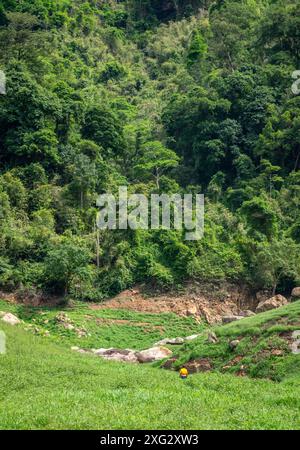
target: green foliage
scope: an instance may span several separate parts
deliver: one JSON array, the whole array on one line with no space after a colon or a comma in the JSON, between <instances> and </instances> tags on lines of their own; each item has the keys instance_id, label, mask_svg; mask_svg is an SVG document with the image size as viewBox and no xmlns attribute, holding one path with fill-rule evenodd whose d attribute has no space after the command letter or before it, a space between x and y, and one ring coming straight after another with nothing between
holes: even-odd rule
<instances>
[{"instance_id":1,"label":"green foliage","mask_svg":"<svg viewBox=\"0 0 300 450\"><path fill-rule=\"evenodd\" d=\"M272 202L266 198L258 197L254 197L253 199L248 201L244 202L240 210L241 214L245 216L248 223L253 233L259 237L260 232L270 239L277 234L277 227L278 219L276 215L276 211L272 207Z\"/></svg>"},{"instance_id":2,"label":"green foliage","mask_svg":"<svg viewBox=\"0 0 300 450\"><path fill-rule=\"evenodd\" d=\"M292 72L298 68L299 56L298 10L295 0L273 2L249 0L237 1L184 0L180 1L132 0L124 2L12 0L0 2L0 69L6 74L6 95L0 95L0 240L1 270L0 287L13 289L25 287L52 292L65 292L77 298L99 300L141 282L148 282L163 288L178 285L191 278L205 280L228 279L247 283L256 288L271 288L286 294L299 282L298 259L300 240L300 206L299 97L291 94ZM97 233L95 225L97 215L96 198L103 192L117 193L120 185L126 185L131 193L140 193L148 198L153 193L206 193L206 231L202 242L185 242L184 233L164 230Z\"/></svg>"},{"instance_id":3,"label":"green foliage","mask_svg":"<svg viewBox=\"0 0 300 450\"><path fill-rule=\"evenodd\" d=\"M135 166L135 170L140 173L145 174L151 177L155 180L157 188L160 189L160 181L161 177L167 169L171 169L177 167L179 161L179 157L171 150L164 147L161 142L157 141L148 142L142 146L142 150L143 154L139 160L137 165Z\"/></svg>"},{"instance_id":4,"label":"green foliage","mask_svg":"<svg viewBox=\"0 0 300 450\"><path fill-rule=\"evenodd\" d=\"M194 30L191 36L190 45L188 51L188 63L191 67L194 64L203 60L207 52L207 45L204 39L199 30Z\"/></svg>"},{"instance_id":5,"label":"green foliage","mask_svg":"<svg viewBox=\"0 0 300 450\"><path fill-rule=\"evenodd\" d=\"M89 281L94 272L88 269L88 265L90 261L91 255L83 240L69 237L63 237L59 243L55 245L49 252L45 261L45 273L44 275L46 284L50 285L56 292L65 294L72 293L72 290L75 289L75 285Z\"/></svg>"}]
</instances>

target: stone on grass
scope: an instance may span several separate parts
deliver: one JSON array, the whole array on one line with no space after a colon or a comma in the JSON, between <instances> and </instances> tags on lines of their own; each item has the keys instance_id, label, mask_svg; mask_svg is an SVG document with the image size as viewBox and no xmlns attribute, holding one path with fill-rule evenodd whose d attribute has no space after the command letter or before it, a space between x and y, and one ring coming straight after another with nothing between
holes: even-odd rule
<instances>
[{"instance_id":1,"label":"stone on grass","mask_svg":"<svg viewBox=\"0 0 300 450\"><path fill-rule=\"evenodd\" d=\"M199 334L196 334L189 336L185 338L185 341L192 341L198 338L199 336Z\"/></svg>"},{"instance_id":2,"label":"stone on grass","mask_svg":"<svg viewBox=\"0 0 300 450\"><path fill-rule=\"evenodd\" d=\"M233 350L235 350L239 344L241 342L238 340L232 340L229 344L230 348Z\"/></svg>"},{"instance_id":3,"label":"stone on grass","mask_svg":"<svg viewBox=\"0 0 300 450\"><path fill-rule=\"evenodd\" d=\"M216 335L213 331L210 331L208 334L207 342L210 343L214 344L217 343L218 343L218 339Z\"/></svg>"},{"instance_id":4,"label":"stone on grass","mask_svg":"<svg viewBox=\"0 0 300 450\"><path fill-rule=\"evenodd\" d=\"M155 346L174 345L182 345L184 342L185 341L184 338L178 337L176 338L166 338L162 340L155 344Z\"/></svg>"},{"instance_id":5,"label":"stone on grass","mask_svg":"<svg viewBox=\"0 0 300 450\"><path fill-rule=\"evenodd\" d=\"M298 355L300 354L300 330L296 330L292 333L292 337L293 341L291 345L291 350L293 354Z\"/></svg>"},{"instance_id":6,"label":"stone on grass","mask_svg":"<svg viewBox=\"0 0 300 450\"><path fill-rule=\"evenodd\" d=\"M14 315L10 313L4 313L6 314L2 315L1 320L6 323L14 326L21 323L21 320L17 317Z\"/></svg>"},{"instance_id":7,"label":"stone on grass","mask_svg":"<svg viewBox=\"0 0 300 450\"><path fill-rule=\"evenodd\" d=\"M148 363L161 360L165 358L170 357L173 353L172 351L165 347L161 346L156 346L158 347L153 347L149 349L141 351L136 353L137 360L141 363Z\"/></svg>"}]
</instances>

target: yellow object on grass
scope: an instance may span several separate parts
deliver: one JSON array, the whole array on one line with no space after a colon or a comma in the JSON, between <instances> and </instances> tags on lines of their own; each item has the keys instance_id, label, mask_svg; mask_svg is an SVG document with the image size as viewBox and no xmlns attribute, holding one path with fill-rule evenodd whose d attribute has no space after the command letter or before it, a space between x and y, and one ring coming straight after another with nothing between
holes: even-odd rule
<instances>
[{"instance_id":1,"label":"yellow object on grass","mask_svg":"<svg viewBox=\"0 0 300 450\"><path fill-rule=\"evenodd\" d=\"M184 367L182 368L181 368L180 372L180 376L183 378L187 378L187 377L189 374L188 370Z\"/></svg>"}]
</instances>

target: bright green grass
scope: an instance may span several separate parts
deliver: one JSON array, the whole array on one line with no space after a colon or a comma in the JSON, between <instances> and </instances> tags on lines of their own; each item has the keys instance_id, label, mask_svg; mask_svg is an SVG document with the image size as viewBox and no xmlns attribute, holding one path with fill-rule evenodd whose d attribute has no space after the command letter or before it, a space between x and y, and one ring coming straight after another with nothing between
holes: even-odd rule
<instances>
[{"instance_id":1,"label":"bright green grass","mask_svg":"<svg viewBox=\"0 0 300 450\"><path fill-rule=\"evenodd\" d=\"M192 317L186 318L179 317L173 313L151 314L145 314L123 310L91 310L87 304L77 302L71 307L61 308L30 308L5 302L0 300L0 311L9 311L15 314L24 321L25 325L33 325L39 329L38 334L42 335L46 331L50 331L50 336L44 339L67 346L79 346L85 348L108 348L112 347L123 348L130 348L138 350L149 348L158 341L166 337L171 338L181 336L183 337L203 331L205 325L198 325ZM55 316L61 311L65 311L77 328L84 327L90 335L80 339L74 331L70 331L65 329L55 321ZM102 319L111 319L103 323ZM112 320L125 321L116 323Z\"/></svg>"},{"instance_id":2,"label":"bright green grass","mask_svg":"<svg viewBox=\"0 0 300 450\"><path fill-rule=\"evenodd\" d=\"M1 324L1 328L7 333L8 353L0 356L0 429L298 429L300 425L300 387L299 378L279 384L264 380L254 380L235 377L231 375L211 374L195 375L186 381L179 380L177 373L140 365L129 365L120 363L106 362L94 356L76 354L55 344L44 338L27 333L19 326L13 327Z\"/></svg>"},{"instance_id":3,"label":"bright green grass","mask_svg":"<svg viewBox=\"0 0 300 450\"><path fill-rule=\"evenodd\" d=\"M178 360L174 366L175 368L191 360L201 358L208 358L216 371L236 373L242 369L250 377L270 378L277 381L281 381L285 378L300 374L300 355L293 355L290 350L289 345L282 333L300 329L300 300L284 307L261 314L226 325L216 327L214 330L220 341L216 344L207 344L207 333L203 333L198 339L181 347L177 354ZM229 342L238 338L241 342L233 352L230 348ZM278 350L282 352L280 356L273 353Z\"/></svg>"}]
</instances>

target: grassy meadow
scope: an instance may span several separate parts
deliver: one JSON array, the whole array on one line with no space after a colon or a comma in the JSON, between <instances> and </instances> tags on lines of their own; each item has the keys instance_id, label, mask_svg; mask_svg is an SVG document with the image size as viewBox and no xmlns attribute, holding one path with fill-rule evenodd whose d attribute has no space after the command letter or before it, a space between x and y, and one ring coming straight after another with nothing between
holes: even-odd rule
<instances>
[{"instance_id":1,"label":"grassy meadow","mask_svg":"<svg viewBox=\"0 0 300 450\"><path fill-rule=\"evenodd\" d=\"M200 429L300 429L300 381L299 372L294 371L280 383L265 379L253 379L217 372L193 375L186 381L180 379L177 372L165 370L150 365L134 365L105 361L95 356L78 354L70 350L70 344L76 343L72 336L60 336L55 334L53 324L52 333L48 337L25 330L27 323L14 327L1 323L1 328L7 335L7 353L0 356L0 429ZM262 330L270 318L281 317L279 310L216 329L217 334L231 337L256 327ZM131 329L124 330L127 324L118 323L119 332L112 330L110 344L126 347L135 337L134 333L129 339ZM173 330L175 334L196 331L188 327L184 319L174 317L179 323ZM141 332L140 340L136 340L136 348L152 343L158 337L154 334L144 337ZM72 319L81 325L87 310L74 308ZM169 332L170 320L162 315L160 319L154 315L152 325L163 322L166 328L164 334ZM281 310L284 316L290 307L289 318L298 314L299 302ZM113 317L121 312L97 310L91 314ZM99 334L104 333L98 347L105 344L110 330L100 326ZM195 351L203 345L201 337L190 346ZM55 311L44 311L48 321L45 325L49 327L50 317ZM11 305L1 303L1 310L16 308ZM132 313L124 316L142 320ZM186 355L187 347L178 351ZM36 311L31 320L41 313ZM82 338L81 346L85 339L92 344L88 338ZM295 360L299 361L299 356L294 356Z\"/></svg>"}]
</instances>

